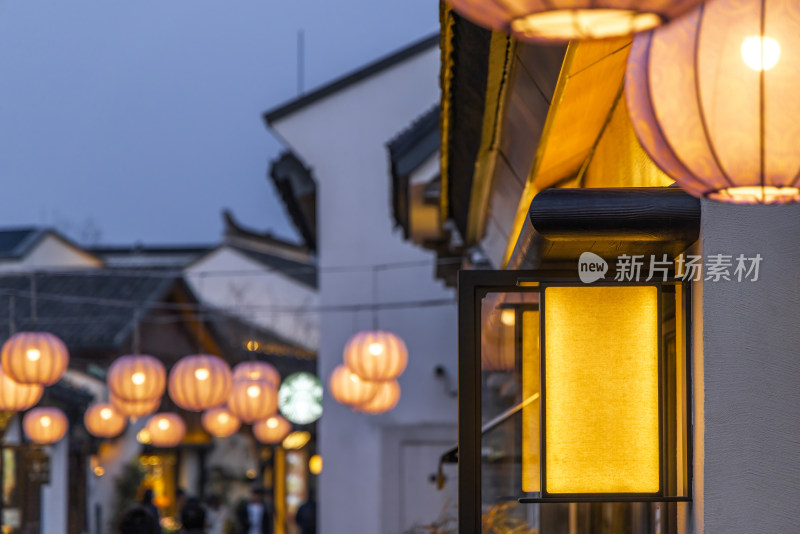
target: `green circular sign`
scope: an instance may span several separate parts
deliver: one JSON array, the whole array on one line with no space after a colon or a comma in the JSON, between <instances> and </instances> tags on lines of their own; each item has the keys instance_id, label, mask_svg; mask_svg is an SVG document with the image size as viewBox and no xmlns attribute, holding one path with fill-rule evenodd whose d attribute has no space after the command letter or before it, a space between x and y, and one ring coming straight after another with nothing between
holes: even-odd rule
<instances>
[{"instance_id":1,"label":"green circular sign","mask_svg":"<svg viewBox=\"0 0 800 534\"><path fill-rule=\"evenodd\" d=\"M298 424L308 424L317 420L322 414L322 404L323 390L321 380L316 376L307 372L298 372L287 377L282 383L279 389L278 396L279 408L282 415L292 422Z\"/></svg>"}]
</instances>

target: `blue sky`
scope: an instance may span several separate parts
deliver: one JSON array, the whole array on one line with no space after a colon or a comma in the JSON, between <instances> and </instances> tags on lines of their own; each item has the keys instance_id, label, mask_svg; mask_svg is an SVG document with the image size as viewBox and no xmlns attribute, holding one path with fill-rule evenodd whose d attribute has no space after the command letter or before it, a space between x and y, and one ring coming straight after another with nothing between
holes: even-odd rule
<instances>
[{"instance_id":1,"label":"blue sky","mask_svg":"<svg viewBox=\"0 0 800 534\"><path fill-rule=\"evenodd\" d=\"M296 45L299 28L305 32L305 88L309 90L438 30L438 3L434 0L286 0L0 0L0 174L3 183L0 226L44 225L57 227L78 239L98 239L103 243L211 243L221 238L221 210L229 207L244 225L294 239L295 235L266 177L268 162L278 154L280 146L263 125L261 113L297 95Z\"/></svg>"}]
</instances>

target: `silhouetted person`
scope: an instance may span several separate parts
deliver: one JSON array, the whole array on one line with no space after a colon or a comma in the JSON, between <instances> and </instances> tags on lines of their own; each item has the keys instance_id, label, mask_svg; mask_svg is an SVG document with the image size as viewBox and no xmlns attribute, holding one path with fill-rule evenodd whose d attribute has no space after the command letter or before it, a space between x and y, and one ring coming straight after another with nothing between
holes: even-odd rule
<instances>
[{"instance_id":1,"label":"silhouetted person","mask_svg":"<svg viewBox=\"0 0 800 534\"><path fill-rule=\"evenodd\" d=\"M160 526L157 520L153 516L151 512L146 509L141 505L135 505L126 511L123 515L118 526L118 530L119 534L161 534Z\"/></svg>"},{"instance_id":2,"label":"silhouetted person","mask_svg":"<svg viewBox=\"0 0 800 534\"><path fill-rule=\"evenodd\" d=\"M225 530L225 525L228 517L227 508L222 502L218 494L210 494L206 502L206 526L208 534L224 534Z\"/></svg>"},{"instance_id":3,"label":"silhouetted person","mask_svg":"<svg viewBox=\"0 0 800 534\"><path fill-rule=\"evenodd\" d=\"M157 522L160 520L160 515L158 509L153 501L154 493L152 489L146 489L143 494L142 498L140 502L141 506L150 513L155 518Z\"/></svg>"},{"instance_id":4,"label":"silhouetted person","mask_svg":"<svg viewBox=\"0 0 800 534\"><path fill-rule=\"evenodd\" d=\"M317 530L316 522L317 524L317 503L315 498L315 494L313 490L309 490L308 500L298 508L295 518L295 521L299 529L300 534L316 534Z\"/></svg>"},{"instance_id":5,"label":"silhouetted person","mask_svg":"<svg viewBox=\"0 0 800 534\"><path fill-rule=\"evenodd\" d=\"M188 498L182 508L180 516L182 527L181 532L187 534L204 534L205 522L205 511L200 502L197 498Z\"/></svg>"},{"instance_id":6,"label":"silhouetted person","mask_svg":"<svg viewBox=\"0 0 800 534\"><path fill-rule=\"evenodd\" d=\"M241 505L237 510L237 518L240 528L240 534L273 534L273 519L269 504L265 502L264 497L267 491L262 487L254 487L251 493L251 500Z\"/></svg>"}]
</instances>

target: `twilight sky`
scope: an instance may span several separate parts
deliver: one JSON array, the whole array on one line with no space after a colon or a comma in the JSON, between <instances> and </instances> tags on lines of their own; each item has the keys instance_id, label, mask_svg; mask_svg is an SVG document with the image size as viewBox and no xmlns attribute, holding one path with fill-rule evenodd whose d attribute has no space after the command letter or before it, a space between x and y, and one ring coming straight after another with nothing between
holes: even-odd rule
<instances>
[{"instance_id":1,"label":"twilight sky","mask_svg":"<svg viewBox=\"0 0 800 534\"><path fill-rule=\"evenodd\" d=\"M261 113L297 95L296 42L299 28L305 31L305 89L312 89L438 30L438 1L429 0L0 0L0 184L0 228L27 225L54 226L80 241L95 240L105 244L158 244L213 243L222 236L221 210L229 207L243 224L293 239L295 235L266 177L268 161L276 156L281 146L264 127Z\"/></svg>"}]
</instances>

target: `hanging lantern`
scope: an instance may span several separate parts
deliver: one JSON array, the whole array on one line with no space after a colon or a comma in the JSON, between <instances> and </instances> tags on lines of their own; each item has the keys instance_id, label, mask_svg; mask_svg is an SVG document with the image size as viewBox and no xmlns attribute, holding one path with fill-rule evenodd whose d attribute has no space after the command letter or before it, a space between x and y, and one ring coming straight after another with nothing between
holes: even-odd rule
<instances>
[{"instance_id":1,"label":"hanging lantern","mask_svg":"<svg viewBox=\"0 0 800 534\"><path fill-rule=\"evenodd\" d=\"M241 422L237 416L233 414L230 410L224 407L218 407L206 411L202 414L201 421L204 428L212 435L216 437L222 438L230 436L237 432L241 426Z\"/></svg>"},{"instance_id":2,"label":"hanging lantern","mask_svg":"<svg viewBox=\"0 0 800 534\"><path fill-rule=\"evenodd\" d=\"M119 414L127 417L136 418L151 414L158 410L162 400L160 397L152 400L128 401L117 397L111 392L109 396L110 403Z\"/></svg>"},{"instance_id":3,"label":"hanging lantern","mask_svg":"<svg viewBox=\"0 0 800 534\"><path fill-rule=\"evenodd\" d=\"M89 407L84 416L84 425L88 432L96 437L105 438L110 438L118 436L124 430L126 422L124 415L120 413L109 403L100 403Z\"/></svg>"},{"instance_id":4,"label":"hanging lantern","mask_svg":"<svg viewBox=\"0 0 800 534\"><path fill-rule=\"evenodd\" d=\"M42 396L43 392L43 386L35 384L19 384L7 376L1 366L0 368L0 411L23 411L28 409L38 403Z\"/></svg>"},{"instance_id":5,"label":"hanging lantern","mask_svg":"<svg viewBox=\"0 0 800 534\"><path fill-rule=\"evenodd\" d=\"M58 381L66 370L69 362L69 356L67 348L61 339L54 335L46 332L19 332L10 337L3 345L1 359L3 368L10 378L21 384L37 384L48 386Z\"/></svg>"},{"instance_id":6,"label":"hanging lantern","mask_svg":"<svg viewBox=\"0 0 800 534\"><path fill-rule=\"evenodd\" d=\"M407 348L402 339L393 333L385 331L365 331L355 334L347 343L344 350L344 361L349 369L363 379L371 381L379 381L395 379L402 374L407 364Z\"/></svg>"},{"instance_id":7,"label":"hanging lantern","mask_svg":"<svg viewBox=\"0 0 800 534\"><path fill-rule=\"evenodd\" d=\"M178 414L170 412L163 412L154 415L149 419L145 427L149 435L150 441L153 446L165 448L174 447L180 444L186 432L186 425Z\"/></svg>"},{"instance_id":8,"label":"hanging lantern","mask_svg":"<svg viewBox=\"0 0 800 534\"><path fill-rule=\"evenodd\" d=\"M264 379L239 379L233 383L228 400L228 409L246 423L251 423L257 420L266 418L276 413L278 406L278 399L277 392L272 383Z\"/></svg>"},{"instance_id":9,"label":"hanging lantern","mask_svg":"<svg viewBox=\"0 0 800 534\"><path fill-rule=\"evenodd\" d=\"M265 362L249 361L240 363L233 367L232 376L234 381L245 378L253 380L256 379L265 379L272 383L275 389L279 389L281 382L281 378L279 373L275 367Z\"/></svg>"},{"instance_id":10,"label":"hanging lantern","mask_svg":"<svg viewBox=\"0 0 800 534\"><path fill-rule=\"evenodd\" d=\"M625 85L626 97L633 125L640 142L656 164L690 194L725 202L751 204L761 203L774 204L800 201L800 154L795 147L800 128L800 106L795 95L800 76L800 63L794 51L800 48L800 12L794 4L769 0L719 0L709 3L674 24L636 37L629 57Z\"/></svg>"},{"instance_id":11,"label":"hanging lantern","mask_svg":"<svg viewBox=\"0 0 800 534\"><path fill-rule=\"evenodd\" d=\"M218 407L226 402L232 385L231 372L226 362L217 356L200 354L185 357L178 361L170 372L168 383L169 395L178 406L186 410L199 412L209 408Z\"/></svg>"},{"instance_id":12,"label":"hanging lantern","mask_svg":"<svg viewBox=\"0 0 800 534\"><path fill-rule=\"evenodd\" d=\"M23 419L23 427L26 437L35 443L44 445L56 443L63 438L67 431L68 427L68 422L66 417L62 411L57 408L49 407L35 408L26 413Z\"/></svg>"},{"instance_id":13,"label":"hanging lantern","mask_svg":"<svg viewBox=\"0 0 800 534\"><path fill-rule=\"evenodd\" d=\"M703 0L677 0L673 1L655 0L509 0L500 2L483 0L448 0L454 9L472 22L490 29L511 33L516 39L538 42L564 42L575 39L602 39L628 35L653 28L671 20L699 5Z\"/></svg>"},{"instance_id":14,"label":"hanging lantern","mask_svg":"<svg viewBox=\"0 0 800 534\"><path fill-rule=\"evenodd\" d=\"M377 383L362 379L354 373L345 365L339 365L334 370L329 379L329 385L331 393L335 400L345 405L352 406L357 406L365 404L376 395L378 387Z\"/></svg>"},{"instance_id":15,"label":"hanging lantern","mask_svg":"<svg viewBox=\"0 0 800 534\"><path fill-rule=\"evenodd\" d=\"M291 423L280 415L275 415L265 419L261 420L253 424L253 434L259 442L266 444L273 444L280 443L290 432L292 428Z\"/></svg>"},{"instance_id":16,"label":"hanging lantern","mask_svg":"<svg viewBox=\"0 0 800 534\"><path fill-rule=\"evenodd\" d=\"M161 361L151 355L125 355L115 360L110 367L107 376L107 382L109 389L116 397L128 401L150 401L163 396L166 384L166 370Z\"/></svg>"},{"instance_id":17,"label":"hanging lantern","mask_svg":"<svg viewBox=\"0 0 800 534\"><path fill-rule=\"evenodd\" d=\"M401 388L396 380L379 382L377 392L374 397L363 405L357 406L357 410L373 415L387 412L395 408L399 401L401 396Z\"/></svg>"}]
</instances>

